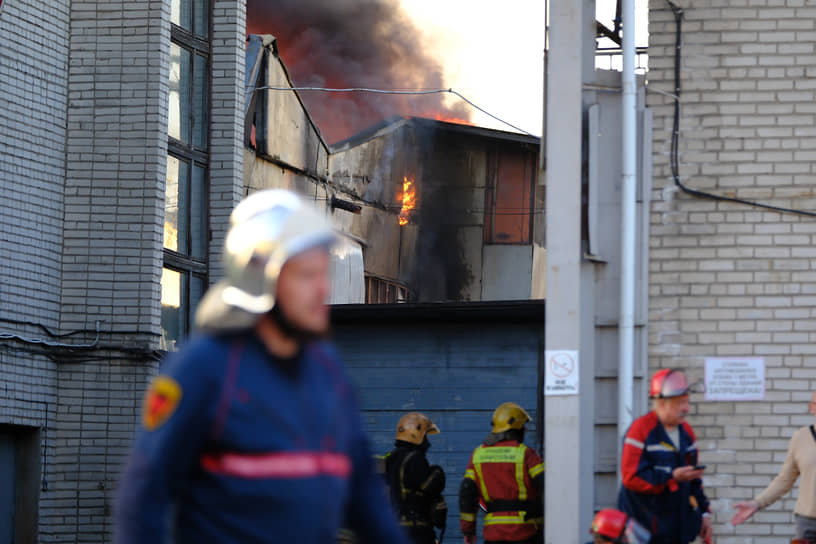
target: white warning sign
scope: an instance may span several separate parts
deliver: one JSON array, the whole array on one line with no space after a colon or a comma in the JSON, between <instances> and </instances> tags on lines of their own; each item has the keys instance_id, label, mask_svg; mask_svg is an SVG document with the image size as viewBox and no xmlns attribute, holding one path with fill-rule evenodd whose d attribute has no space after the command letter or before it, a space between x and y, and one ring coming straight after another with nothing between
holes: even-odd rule
<instances>
[{"instance_id":1,"label":"white warning sign","mask_svg":"<svg viewBox=\"0 0 816 544\"><path fill-rule=\"evenodd\" d=\"M579 395L579 362L577 350L545 350L545 396L568 395Z\"/></svg>"},{"instance_id":2,"label":"white warning sign","mask_svg":"<svg viewBox=\"0 0 816 544\"><path fill-rule=\"evenodd\" d=\"M763 400L765 396L765 360L761 357L728 357L724 358L705 358L705 399L709 401L748 401Z\"/></svg>"}]
</instances>

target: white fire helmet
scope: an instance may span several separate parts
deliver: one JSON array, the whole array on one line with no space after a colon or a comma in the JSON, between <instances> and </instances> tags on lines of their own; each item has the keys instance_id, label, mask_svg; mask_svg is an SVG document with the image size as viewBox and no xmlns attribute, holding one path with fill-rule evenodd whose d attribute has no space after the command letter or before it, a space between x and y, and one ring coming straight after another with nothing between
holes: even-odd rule
<instances>
[{"instance_id":1,"label":"white fire helmet","mask_svg":"<svg viewBox=\"0 0 816 544\"><path fill-rule=\"evenodd\" d=\"M252 328L258 317L274 308L277 280L284 264L295 255L317 247L332 247L338 237L326 217L293 192L276 189L256 192L239 203L232 213L223 253L224 279L212 286L205 295L196 312L195 323L199 329L212 332Z\"/></svg>"}]
</instances>

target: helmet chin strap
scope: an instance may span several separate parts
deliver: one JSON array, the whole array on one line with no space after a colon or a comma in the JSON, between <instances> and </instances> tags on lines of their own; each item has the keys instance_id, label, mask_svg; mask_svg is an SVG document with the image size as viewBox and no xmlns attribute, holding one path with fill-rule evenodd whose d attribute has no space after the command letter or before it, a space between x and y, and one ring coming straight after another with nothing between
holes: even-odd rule
<instances>
[{"instance_id":1,"label":"helmet chin strap","mask_svg":"<svg viewBox=\"0 0 816 544\"><path fill-rule=\"evenodd\" d=\"M269 317L274 321L282 333L294 340L301 345L311 341L318 340L326 335L322 333L317 333L301 328L291 321L286 315L280 304L276 304L268 313Z\"/></svg>"}]
</instances>

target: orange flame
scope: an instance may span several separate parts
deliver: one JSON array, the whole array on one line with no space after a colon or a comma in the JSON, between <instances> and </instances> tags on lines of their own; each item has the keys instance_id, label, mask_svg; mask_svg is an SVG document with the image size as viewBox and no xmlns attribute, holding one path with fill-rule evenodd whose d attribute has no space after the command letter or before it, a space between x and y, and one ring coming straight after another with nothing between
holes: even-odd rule
<instances>
[{"instance_id":1,"label":"orange flame","mask_svg":"<svg viewBox=\"0 0 816 544\"><path fill-rule=\"evenodd\" d=\"M448 116L438 113L435 116L435 120L440 121L451 123L467 125L471 126L474 124L467 120L451 116Z\"/></svg>"},{"instance_id":2,"label":"orange flame","mask_svg":"<svg viewBox=\"0 0 816 544\"><path fill-rule=\"evenodd\" d=\"M416 189L414 184L414 180L405 176L403 183L402 206L399 216L399 225L404 226L408 224L410 212L416 207Z\"/></svg>"}]
</instances>

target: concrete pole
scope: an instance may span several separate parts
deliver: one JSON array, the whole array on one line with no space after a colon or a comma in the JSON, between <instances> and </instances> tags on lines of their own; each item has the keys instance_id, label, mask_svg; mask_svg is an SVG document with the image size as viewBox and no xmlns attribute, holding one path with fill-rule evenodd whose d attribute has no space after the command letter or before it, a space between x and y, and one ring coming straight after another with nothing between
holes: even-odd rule
<instances>
[{"instance_id":1,"label":"concrete pole","mask_svg":"<svg viewBox=\"0 0 816 544\"><path fill-rule=\"evenodd\" d=\"M546 181L547 291L545 344L547 351L577 351L580 376L580 395L547 396L545 400L545 541L549 544L580 543L586 541L593 512L594 467L593 420L593 358L585 340L592 335L592 316L582 309L582 299L592 298L592 276L583 265L581 188L582 182L582 132L584 113L583 84L590 79L594 68L595 0L549 0L549 49L547 57Z\"/></svg>"}]
</instances>

